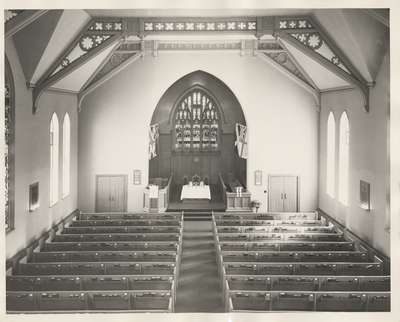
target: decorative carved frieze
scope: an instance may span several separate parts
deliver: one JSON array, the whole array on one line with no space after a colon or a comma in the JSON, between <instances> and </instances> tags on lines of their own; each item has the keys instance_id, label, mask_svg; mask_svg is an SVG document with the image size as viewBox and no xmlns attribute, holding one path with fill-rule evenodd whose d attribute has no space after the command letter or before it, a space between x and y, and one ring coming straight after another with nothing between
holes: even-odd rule
<instances>
[{"instance_id":1,"label":"decorative carved frieze","mask_svg":"<svg viewBox=\"0 0 400 322\"><path fill-rule=\"evenodd\" d=\"M307 79L303 74L296 66L294 62L292 61L287 52L266 52L265 55L272 59L288 71L312 87L312 84L309 83Z\"/></svg>"},{"instance_id":2,"label":"decorative carved frieze","mask_svg":"<svg viewBox=\"0 0 400 322\"><path fill-rule=\"evenodd\" d=\"M305 29L309 29L313 28L313 27L309 21L305 18L289 17L291 18L279 18L278 21L278 29L282 30Z\"/></svg>"},{"instance_id":3,"label":"decorative carved frieze","mask_svg":"<svg viewBox=\"0 0 400 322\"><path fill-rule=\"evenodd\" d=\"M17 16L25 10L4 10L4 21L5 23L11 20Z\"/></svg>"},{"instance_id":4,"label":"decorative carved frieze","mask_svg":"<svg viewBox=\"0 0 400 322\"><path fill-rule=\"evenodd\" d=\"M161 19L157 21L144 20L144 31L149 33L154 32L207 32L230 31L240 32L245 31L257 31L257 24L256 20L249 20L223 19L213 20L209 19L205 19L200 21L188 18L184 20L174 21L162 21Z\"/></svg>"},{"instance_id":5,"label":"decorative carved frieze","mask_svg":"<svg viewBox=\"0 0 400 322\"><path fill-rule=\"evenodd\" d=\"M304 45L313 50L349 74L351 74L350 72L343 63L340 59L327 44L323 39L319 32L313 32L311 33L290 33L291 36Z\"/></svg>"},{"instance_id":6,"label":"decorative carved frieze","mask_svg":"<svg viewBox=\"0 0 400 322\"><path fill-rule=\"evenodd\" d=\"M117 20L107 21L102 21L96 20L91 23L87 30L80 35L79 40L71 49L65 56L57 67L52 73L51 76L55 75L55 74L66 67L79 58L85 55L95 48L102 44L104 42L112 37L113 35L121 33L123 28L123 24L121 19Z\"/></svg>"}]
</instances>

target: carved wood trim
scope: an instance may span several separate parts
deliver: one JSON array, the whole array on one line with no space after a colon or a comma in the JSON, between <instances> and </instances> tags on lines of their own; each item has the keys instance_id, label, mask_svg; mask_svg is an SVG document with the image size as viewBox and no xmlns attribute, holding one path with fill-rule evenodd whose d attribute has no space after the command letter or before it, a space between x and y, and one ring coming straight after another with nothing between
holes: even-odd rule
<instances>
[{"instance_id":1,"label":"carved wood trim","mask_svg":"<svg viewBox=\"0 0 400 322\"><path fill-rule=\"evenodd\" d=\"M107 48L112 45L122 37L121 34L116 34L103 42L99 45L83 56L75 60L66 67L47 79L46 79L34 88L33 93L33 113L36 113L38 101L44 90L46 89L59 80L68 75L74 71L85 63L89 60L96 56L101 52Z\"/></svg>"},{"instance_id":2,"label":"carved wood trim","mask_svg":"<svg viewBox=\"0 0 400 322\"><path fill-rule=\"evenodd\" d=\"M367 112L369 111L369 89L367 85L363 83L353 76L349 74L342 69L326 59L318 53L304 45L291 36L285 32L277 32L276 35L277 37L286 41L292 45L297 49L317 62L324 67L344 80L357 87L360 91L363 97L365 111Z\"/></svg>"},{"instance_id":3,"label":"carved wood trim","mask_svg":"<svg viewBox=\"0 0 400 322\"><path fill-rule=\"evenodd\" d=\"M48 11L49 10L26 10L10 20L5 23L5 38L9 38L10 37L36 20Z\"/></svg>"}]
</instances>

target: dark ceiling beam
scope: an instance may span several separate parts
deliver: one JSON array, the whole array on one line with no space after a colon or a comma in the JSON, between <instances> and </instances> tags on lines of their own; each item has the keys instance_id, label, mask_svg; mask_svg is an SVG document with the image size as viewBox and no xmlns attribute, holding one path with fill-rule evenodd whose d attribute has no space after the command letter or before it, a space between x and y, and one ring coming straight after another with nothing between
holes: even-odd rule
<instances>
[{"instance_id":1,"label":"dark ceiling beam","mask_svg":"<svg viewBox=\"0 0 400 322\"><path fill-rule=\"evenodd\" d=\"M86 88L89 85L99 72L107 63L117 50L118 50L119 46L123 41L122 37L121 39L117 40L119 44L115 46L102 62L99 65L93 73L87 80L83 85L81 88L81 90Z\"/></svg>"},{"instance_id":2,"label":"dark ceiling beam","mask_svg":"<svg viewBox=\"0 0 400 322\"><path fill-rule=\"evenodd\" d=\"M306 79L316 90L321 91L315 83L314 81L304 69L301 65L288 49L287 49L285 45L282 41L278 40L278 43L283 47L286 52L288 56L292 61L293 63L297 68L303 75Z\"/></svg>"},{"instance_id":3,"label":"dark ceiling beam","mask_svg":"<svg viewBox=\"0 0 400 322\"><path fill-rule=\"evenodd\" d=\"M114 35L92 50L83 56L77 59L51 77L34 87L33 92L33 113L36 113L38 106L37 107L38 101L43 92L53 84L70 74L77 69L83 65L104 50L113 45L117 41L121 38L121 35Z\"/></svg>"},{"instance_id":4,"label":"dark ceiling beam","mask_svg":"<svg viewBox=\"0 0 400 322\"><path fill-rule=\"evenodd\" d=\"M82 30L80 33L72 42L58 57L39 80L33 90L33 113L36 113L38 101L43 92L44 91L59 80L65 77L80 67L101 52L118 41L123 37L123 31L116 33L99 45L80 57L73 61L68 65L57 72L58 73L53 74L65 57L67 57L77 45L83 35L88 31L90 26L96 21L92 19Z\"/></svg>"},{"instance_id":5,"label":"dark ceiling beam","mask_svg":"<svg viewBox=\"0 0 400 322\"><path fill-rule=\"evenodd\" d=\"M276 36L281 39L289 43L293 46L299 50L304 54L308 56L321 65L347 82L357 87L361 92L363 97L364 103L364 108L368 113L369 109L369 88L367 84L362 82L358 79L353 76L334 64L321 55L310 48L304 45L299 41L286 32L280 31L276 32Z\"/></svg>"},{"instance_id":6,"label":"dark ceiling beam","mask_svg":"<svg viewBox=\"0 0 400 322\"><path fill-rule=\"evenodd\" d=\"M94 21L95 20L90 20L82 29L76 38L72 40L72 41L63 52L61 52L57 58L55 60L49 67L36 83L36 85L44 83L46 79L50 78L52 74L61 63L66 56L77 46L81 36L87 31Z\"/></svg>"},{"instance_id":7,"label":"dark ceiling beam","mask_svg":"<svg viewBox=\"0 0 400 322\"><path fill-rule=\"evenodd\" d=\"M356 77L359 81L367 86L369 84L366 80L358 70L352 63L345 53L341 50L334 40L330 37L328 32L315 18L311 16L310 20L313 25L317 30L321 37L331 49L339 58L340 60L350 72L350 73Z\"/></svg>"},{"instance_id":8,"label":"dark ceiling beam","mask_svg":"<svg viewBox=\"0 0 400 322\"><path fill-rule=\"evenodd\" d=\"M5 38L6 38L10 37L36 20L48 11L49 10L25 10L25 11L19 14L5 23Z\"/></svg>"}]
</instances>

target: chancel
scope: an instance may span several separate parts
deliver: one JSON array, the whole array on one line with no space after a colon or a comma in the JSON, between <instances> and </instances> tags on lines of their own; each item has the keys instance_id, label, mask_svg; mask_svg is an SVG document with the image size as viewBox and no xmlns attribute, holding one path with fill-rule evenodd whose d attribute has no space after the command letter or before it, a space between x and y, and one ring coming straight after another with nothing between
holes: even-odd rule
<instances>
[{"instance_id":1,"label":"chancel","mask_svg":"<svg viewBox=\"0 0 400 322\"><path fill-rule=\"evenodd\" d=\"M391 295L390 256L389 96L390 84L389 9L295 9L167 10L58 10L5 10L5 153L6 314L120 312L184 312L189 313L318 311L357 312L389 312Z\"/></svg>"}]
</instances>

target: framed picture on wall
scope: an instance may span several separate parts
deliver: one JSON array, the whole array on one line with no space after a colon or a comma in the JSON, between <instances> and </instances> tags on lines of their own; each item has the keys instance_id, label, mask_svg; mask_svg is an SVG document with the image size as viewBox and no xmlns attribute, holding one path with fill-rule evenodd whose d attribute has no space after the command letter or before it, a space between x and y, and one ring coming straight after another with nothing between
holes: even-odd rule
<instances>
[{"instance_id":1,"label":"framed picture on wall","mask_svg":"<svg viewBox=\"0 0 400 322\"><path fill-rule=\"evenodd\" d=\"M368 182L361 180L360 181L360 207L365 210L369 211L371 210L370 205L370 185Z\"/></svg>"},{"instance_id":2,"label":"framed picture on wall","mask_svg":"<svg viewBox=\"0 0 400 322\"><path fill-rule=\"evenodd\" d=\"M257 185L262 185L262 171L260 170L256 170L255 173L255 177L254 181L255 179L254 184Z\"/></svg>"},{"instance_id":3,"label":"framed picture on wall","mask_svg":"<svg viewBox=\"0 0 400 322\"><path fill-rule=\"evenodd\" d=\"M35 210L39 208L39 182L35 182L29 186L29 212L33 212Z\"/></svg>"},{"instance_id":4,"label":"framed picture on wall","mask_svg":"<svg viewBox=\"0 0 400 322\"><path fill-rule=\"evenodd\" d=\"M136 185L140 185L141 183L141 170L136 169L136 170L133 171L133 184Z\"/></svg>"}]
</instances>

